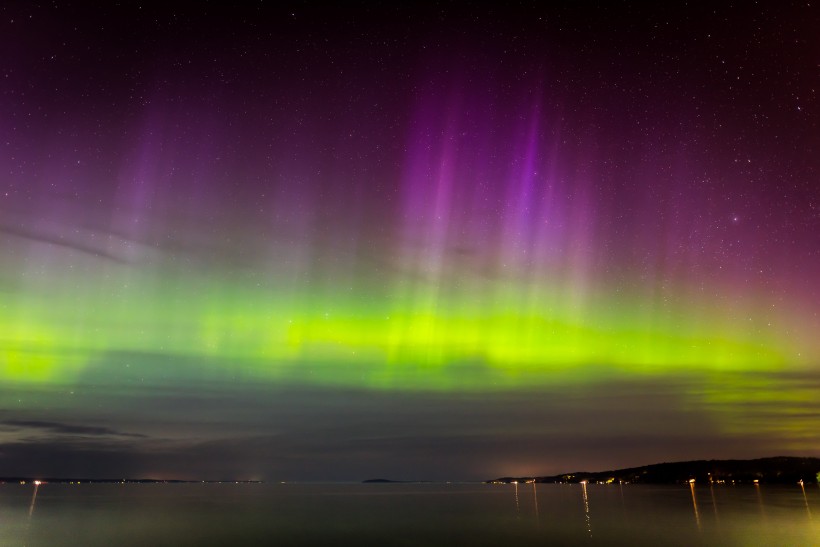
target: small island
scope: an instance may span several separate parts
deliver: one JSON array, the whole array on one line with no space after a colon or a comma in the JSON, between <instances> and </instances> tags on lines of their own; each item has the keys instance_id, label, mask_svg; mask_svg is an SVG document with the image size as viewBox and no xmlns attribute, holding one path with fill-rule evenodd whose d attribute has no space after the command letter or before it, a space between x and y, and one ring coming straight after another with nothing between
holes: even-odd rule
<instances>
[{"instance_id":1,"label":"small island","mask_svg":"<svg viewBox=\"0 0 820 547\"><path fill-rule=\"evenodd\" d=\"M638 467L596 472L581 471L549 476L525 477L503 477L484 482L491 483L573 483L668 484L682 483L753 484L817 484L820 480L820 458L804 457L772 457L747 460L701 460L655 464Z\"/></svg>"},{"instance_id":2,"label":"small island","mask_svg":"<svg viewBox=\"0 0 820 547\"><path fill-rule=\"evenodd\" d=\"M363 484L426 484L431 483L431 481L419 480L395 480L383 478L376 478L372 479L367 479L362 481Z\"/></svg>"}]
</instances>

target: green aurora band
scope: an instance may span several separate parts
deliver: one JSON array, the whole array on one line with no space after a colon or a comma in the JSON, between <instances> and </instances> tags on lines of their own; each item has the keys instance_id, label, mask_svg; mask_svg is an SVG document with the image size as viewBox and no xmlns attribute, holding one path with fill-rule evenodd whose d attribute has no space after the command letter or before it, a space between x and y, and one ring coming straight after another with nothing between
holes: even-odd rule
<instances>
[{"instance_id":1,"label":"green aurora band","mask_svg":"<svg viewBox=\"0 0 820 547\"><path fill-rule=\"evenodd\" d=\"M83 296L68 290L40 292L6 303L0 321L2 344L0 371L4 382L73 382L88 364L105 358L106 353L141 352L193 357L273 380L296 377L317 384L347 384L375 389L473 390L518 387L588 379L590 366L620 374L658 375L686 371L775 371L810 365L813 348L796 348L794 339L770 329L764 335L732 321L736 313L718 305L687 305L688 298L681 298L653 313L636 297L586 294L580 307L577 298L565 298L561 289L532 296L510 284L499 287L484 299L446 290L415 288L441 294L430 307L418 303L431 301L416 297L374 302L362 294L358 300L369 304L357 306L355 295L316 302L309 291L278 293L205 282L146 287L132 277L111 285L132 286L111 292L88 289Z\"/></svg>"}]
</instances>

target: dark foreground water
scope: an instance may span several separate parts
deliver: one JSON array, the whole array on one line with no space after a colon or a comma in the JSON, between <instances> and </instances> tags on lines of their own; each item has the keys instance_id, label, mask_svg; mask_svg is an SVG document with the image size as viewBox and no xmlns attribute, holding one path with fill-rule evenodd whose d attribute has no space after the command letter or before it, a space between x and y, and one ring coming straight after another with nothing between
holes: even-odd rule
<instances>
[{"instance_id":1,"label":"dark foreground water","mask_svg":"<svg viewBox=\"0 0 820 547\"><path fill-rule=\"evenodd\" d=\"M498 545L511 546L550 545L640 545L801 546L820 545L820 489L816 486L689 486L410 484L214 484L40 485L35 492L34 485L0 484L0 546L143 546L228 545Z\"/></svg>"}]
</instances>

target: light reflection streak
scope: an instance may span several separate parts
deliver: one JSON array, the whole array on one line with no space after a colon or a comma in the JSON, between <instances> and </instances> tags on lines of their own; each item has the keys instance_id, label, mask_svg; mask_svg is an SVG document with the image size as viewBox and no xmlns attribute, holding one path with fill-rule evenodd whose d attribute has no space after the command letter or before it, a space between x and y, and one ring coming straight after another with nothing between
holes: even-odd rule
<instances>
[{"instance_id":1,"label":"light reflection streak","mask_svg":"<svg viewBox=\"0 0 820 547\"><path fill-rule=\"evenodd\" d=\"M709 490L710 488L710 495L713 508L715 516L715 521L718 522L719 520L718 510L717 508L715 496L714 491L713 484L710 480Z\"/></svg>"},{"instance_id":2,"label":"light reflection streak","mask_svg":"<svg viewBox=\"0 0 820 547\"><path fill-rule=\"evenodd\" d=\"M513 481L514 486L515 490L515 499L516 513L520 515L520 507L519 498L518 487L518 483L517 481Z\"/></svg>"},{"instance_id":3,"label":"light reflection streak","mask_svg":"<svg viewBox=\"0 0 820 547\"><path fill-rule=\"evenodd\" d=\"M695 480L692 478L689 482L690 489L692 497L695 518L698 530L698 531L702 531L701 522L697 505L695 491Z\"/></svg>"},{"instance_id":4,"label":"light reflection streak","mask_svg":"<svg viewBox=\"0 0 820 547\"><path fill-rule=\"evenodd\" d=\"M29 521L30 521L34 511L38 489L42 481L36 480L34 483L34 490L33 495L31 499L28 515Z\"/></svg>"},{"instance_id":5,"label":"light reflection streak","mask_svg":"<svg viewBox=\"0 0 820 547\"><path fill-rule=\"evenodd\" d=\"M587 481L581 481L583 501L584 505L586 527L590 538L592 537L591 522L587 490Z\"/></svg>"},{"instance_id":6,"label":"light reflection streak","mask_svg":"<svg viewBox=\"0 0 820 547\"><path fill-rule=\"evenodd\" d=\"M805 489L803 480L801 479L798 483L801 489L804 500L805 505L808 516L809 519L812 520L812 516Z\"/></svg>"},{"instance_id":7,"label":"light reflection streak","mask_svg":"<svg viewBox=\"0 0 820 547\"><path fill-rule=\"evenodd\" d=\"M32 518L36 502L36 498L41 481L35 479L34 484L34 489L30 504L28 513L28 517L26 521L25 529L24 538L23 544L26 545L27 543Z\"/></svg>"},{"instance_id":8,"label":"light reflection streak","mask_svg":"<svg viewBox=\"0 0 820 547\"><path fill-rule=\"evenodd\" d=\"M532 485L533 486L534 504L535 514L537 526L540 528L540 521L537 492L536 485L536 484L533 480Z\"/></svg>"},{"instance_id":9,"label":"light reflection streak","mask_svg":"<svg viewBox=\"0 0 820 547\"><path fill-rule=\"evenodd\" d=\"M754 485L757 497L759 507L761 515L764 521L767 522L767 517L763 501L759 483L756 479Z\"/></svg>"}]
</instances>

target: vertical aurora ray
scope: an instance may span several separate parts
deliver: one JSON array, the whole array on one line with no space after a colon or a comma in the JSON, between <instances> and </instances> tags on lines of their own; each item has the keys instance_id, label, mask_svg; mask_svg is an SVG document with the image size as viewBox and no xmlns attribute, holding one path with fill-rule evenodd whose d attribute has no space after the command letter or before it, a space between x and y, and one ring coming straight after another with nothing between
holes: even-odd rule
<instances>
[{"instance_id":1,"label":"vertical aurora ray","mask_svg":"<svg viewBox=\"0 0 820 547\"><path fill-rule=\"evenodd\" d=\"M817 344L806 339L798 348L784 330L806 312L793 302L791 316L763 332L752 328L764 318L771 327L770 301L755 288L739 291L725 284L732 278L693 278L667 255L683 235L670 227L665 234L640 236L658 244L634 250L642 260L632 263L621 242L617 237L617 206L594 194L600 173L574 161L597 153L582 146L563 157L548 130L551 120L537 99L505 112L512 121L494 119L499 106L455 83L446 101L422 95L411 133L400 184L401 206L386 229L362 233L354 224L375 222L378 204L362 202L353 225L340 218L339 233L314 237L329 206L318 193L292 198L302 213L271 223L254 214L225 232L206 227L202 235L171 246L162 243L186 229L176 215L156 219L156 209L184 197L173 190L185 161L182 151L162 152L147 139L121 173L113 200L129 213L114 217L107 237L77 225L80 241L71 245L47 240L19 244L27 256L5 272L26 280L4 312L5 375L8 379L49 380L72 377L50 355L65 350L77 360L113 351L156 351L240 361L233 365L268 372L273 379L314 360L328 363L312 381L326 382L356 359L366 362L366 374L354 376L366 386L394 389L436 387L440 375L449 389L458 389L446 367L473 363L501 371L509 388L522 381L549 382L551 372L593 365L651 373L687 368L719 370L748 367L777 370L784 366L805 366L817 358ZM192 194L199 218L225 222L206 182L182 186ZM241 262L236 268L207 269L209 248ZM38 221L44 228L74 224L56 208ZM194 168L194 178L208 181L209 172ZM363 262L358 248L368 248L372 258ZM273 179L272 194L288 195ZM701 254L702 268L717 269ZM270 255L256 242L267 240ZM156 128L144 131L161 140ZM95 257L79 255L87 247Z\"/></svg>"},{"instance_id":2,"label":"vertical aurora ray","mask_svg":"<svg viewBox=\"0 0 820 547\"><path fill-rule=\"evenodd\" d=\"M727 435L769 434L796 451L816 438L820 317L816 112L815 59L776 32L762 38L756 27L724 28L713 13L682 14L606 7L599 10L516 8L505 14L400 6L376 20L305 6L284 14L267 5L263 19L239 7L185 15L189 23L149 24L120 5L110 19L94 12L62 16L38 6L42 19L17 16L0 20L0 42L16 53L0 57L7 92L0 93L0 384L0 406L32 413L49 406L18 393L134 392L157 387L176 393L304 389L382 397L471 397L594 392L599 385L671 385L670 408L714 420ZM808 44L816 34L797 23L817 19L809 6L777 12ZM79 22L100 21L100 38Z\"/></svg>"}]
</instances>

